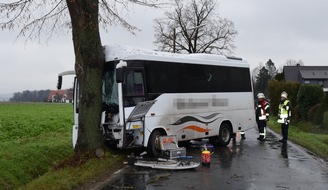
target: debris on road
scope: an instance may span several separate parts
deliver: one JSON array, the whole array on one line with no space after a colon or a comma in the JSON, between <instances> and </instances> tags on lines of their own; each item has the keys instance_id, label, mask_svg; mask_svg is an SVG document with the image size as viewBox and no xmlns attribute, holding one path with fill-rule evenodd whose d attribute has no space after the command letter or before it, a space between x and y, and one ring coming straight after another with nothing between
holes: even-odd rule
<instances>
[{"instance_id":1,"label":"debris on road","mask_svg":"<svg viewBox=\"0 0 328 190\"><path fill-rule=\"evenodd\" d=\"M192 156L186 156L186 149L183 147L178 147L177 144L176 136L164 136L159 138L159 141L162 153L162 158L158 158L157 160L148 160L143 158L143 156L147 153L141 153L139 157L135 157L134 155L129 155L128 157L128 161L129 165L139 166L144 167L148 167L156 169L177 170L181 170L197 168L200 164L199 162L195 162L188 160L195 158Z\"/></svg>"},{"instance_id":2,"label":"debris on road","mask_svg":"<svg viewBox=\"0 0 328 190\"><path fill-rule=\"evenodd\" d=\"M183 161L175 160L171 160L163 161L159 160L155 161L139 160L138 160L133 164L136 166L151 167L149 168L159 169L176 170L180 170L197 168L200 164L201 163L191 161L181 160Z\"/></svg>"}]
</instances>

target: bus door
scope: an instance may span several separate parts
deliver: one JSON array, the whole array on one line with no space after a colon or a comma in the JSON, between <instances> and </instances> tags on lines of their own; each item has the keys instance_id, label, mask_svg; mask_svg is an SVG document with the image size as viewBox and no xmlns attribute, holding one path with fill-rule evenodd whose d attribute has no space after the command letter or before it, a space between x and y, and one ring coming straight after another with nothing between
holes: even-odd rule
<instances>
[{"instance_id":1,"label":"bus door","mask_svg":"<svg viewBox=\"0 0 328 190\"><path fill-rule=\"evenodd\" d=\"M144 72L142 68L126 68L124 71L124 78L122 86L122 90L124 111L125 119L126 117L125 124L125 128L124 126L125 131L123 134L125 135L123 145L125 147L129 147L142 146L144 141L144 131L145 127L144 120L144 116L147 112L146 113L144 109L143 112L140 116L140 108L145 106L136 106L140 103L146 101L146 96ZM139 114L135 115L136 110Z\"/></svg>"},{"instance_id":2,"label":"bus door","mask_svg":"<svg viewBox=\"0 0 328 190\"><path fill-rule=\"evenodd\" d=\"M139 102L134 108L127 119L126 120L126 126L127 134L125 138L126 140L125 146L127 147L136 146L142 146L145 139L144 130L145 132L145 116L149 110L156 101L157 100L153 100L149 101Z\"/></svg>"}]
</instances>

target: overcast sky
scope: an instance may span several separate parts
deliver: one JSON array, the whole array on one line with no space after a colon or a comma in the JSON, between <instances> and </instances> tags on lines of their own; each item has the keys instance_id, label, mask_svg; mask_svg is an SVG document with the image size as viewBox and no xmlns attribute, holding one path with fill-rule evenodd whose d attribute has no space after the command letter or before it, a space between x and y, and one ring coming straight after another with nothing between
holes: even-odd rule
<instances>
[{"instance_id":1,"label":"overcast sky","mask_svg":"<svg viewBox=\"0 0 328 190\"><path fill-rule=\"evenodd\" d=\"M261 63L265 64L270 58L278 68L285 64L288 59L298 60L302 60L305 65L328 65L328 23L326 19L328 18L328 0L322 0L218 0L218 7L216 10L220 15L221 18L227 18L235 23L235 27L239 33L235 40L236 49L235 56L240 57L248 61L252 70ZM19 30L15 28L15 31L0 31L0 56L1 60L0 75L0 94L18 92L25 90L32 90L55 89L56 85L57 75L62 71L74 69L74 53L70 33L59 37L54 37L47 42L42 42L42 44L29 42L25 45L25 39L16 39ZM111 27L109 33L101 32L102 44L120 44L151 49L156 49L153 44L154 38L153 19L164 17L164 13L163 9L157 10L153 10L149 8L136 8L130 12L129 17L130 23L143 30L134 36L119 26L115 26ZM65 84L64 88L72 86L72 79L68 79L69 82Z\"/></svg>"}]
</instances>

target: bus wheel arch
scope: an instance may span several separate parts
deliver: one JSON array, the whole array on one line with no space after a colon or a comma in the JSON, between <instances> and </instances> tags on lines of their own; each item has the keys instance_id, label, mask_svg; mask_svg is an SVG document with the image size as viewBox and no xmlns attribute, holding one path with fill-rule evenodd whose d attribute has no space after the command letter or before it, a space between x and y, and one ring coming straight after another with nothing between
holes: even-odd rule
<instances>
[{"instance_id":1,"label":"bus wheel arch","mask_svg":"<svg viewBox=\"0 0 328 190\"><path fill-rule=\"evenodd\" d=\"M157 128L153 130L149 138L147 146L147 154L151 156L156 157L160 156L161 151L159 145L159 138L160 136L164 136L166 135L166 131L164 129L160 128Z\"/></svg>"},{"instance_id":2,"label":"bus wheel arch","mask_svg":"<svg viewBox=\"0 0 328 190\"><path fill-rule=\"evenodd\" d=\"M219 128L219 134L216 136L214 136L209 139L212 144L216 146L227 146L230 142L231 138L233 138L233 132L232 125L230 121L227 120L222 122Z\"/></svg>"}]
</instances>

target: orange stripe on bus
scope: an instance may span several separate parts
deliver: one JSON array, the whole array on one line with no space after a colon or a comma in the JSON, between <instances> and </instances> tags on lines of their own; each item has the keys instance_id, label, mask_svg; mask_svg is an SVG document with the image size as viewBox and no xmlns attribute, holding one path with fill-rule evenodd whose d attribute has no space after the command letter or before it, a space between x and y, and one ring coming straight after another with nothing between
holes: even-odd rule
<instances>
[{"instance_id":1,"label":"orange stripe on bus","mask_svg":"<svg viewBox=\"0 0 328 190\"><path fill-rule=\"evenodd\" d=\"M208 129L202 128L198 126L190 125L192 126L187 126L181 129L180 131L185 129L189 129L194 130L198 132L208 132L212 129Z\"/></svg>"}]
</instances>

